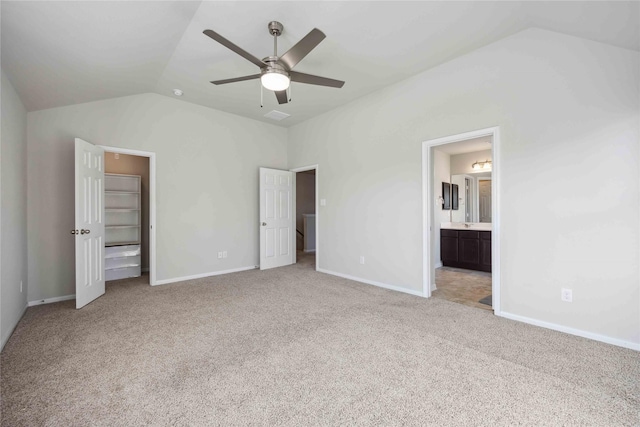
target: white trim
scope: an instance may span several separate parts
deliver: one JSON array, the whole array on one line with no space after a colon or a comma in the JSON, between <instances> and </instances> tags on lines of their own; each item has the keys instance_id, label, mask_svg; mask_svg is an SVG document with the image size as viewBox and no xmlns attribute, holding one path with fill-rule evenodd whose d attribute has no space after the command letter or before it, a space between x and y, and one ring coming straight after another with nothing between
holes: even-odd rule
<instances>
[{"instance_id":1,"label":"white trim","mask_svg":"<svg viewBox=\"0 0 640 427\"><path fill-rule=\"evenodd\" d=\"M42 299L27 302L29 307L46 304L55 303L63 301L72 300L76 298L76 294L71 294L73 295L68 295L64 296Z\"/></svg>"},{"instance_id":2,"label":"white trim","mask_svg":"<svg viewBox=\"0 0 640 427\"><path fill-rule=\"evenodd\" d=\"M315 222L316 240L315 244L316 248L313 252L316 252L316 261L315 270L320 272L319 266L320 244L319 223L320 219L319 202L319 165L316 164L300 167L288 169L292 172L297 173L311 170L315 170ZM293 215L295 222L296 212L296 190L295 186L296 180L294 174L294 192ZM293 244L297 252L297 238L293 238Z\"/></svg>"},{"instance_id":3,"label":"white trim","mask_svg":"<svg viewBox=\"0 0 640 427\"><path fill-rule=\"evenodd\" d=\"M521 322L577 336L633 350L640 351L640 343L636 343L606 336L561 325L514 314L502 311L499 316L512 320Z\"/></svg>"},{"instance_id":4,"label":"white trim","mask_svg":"<svg viewBox=\"0 0 640 427\"><path fill-rule=\"evenodd\" d=\"M3 350L6 344L12 335L25 313L29 305L28 303L23 309L22 312L13 326L7 330L7 332L6 336L2 337L2 340L0 344L0 352Z\"/></svg>"},{"instance_id":5,"label":"white trim","mask_svg":"<svg viewBox=\"0 0 640 427\"><path fill-rule=\"evenodd\" d=\"M422 142L422 178L423 214L423 294L426 298L431 296L431 290L436 285L431 283L432 255L431 247L433 226L432 222L434 205L434 191L433 184L435 180L434 169L432 162L431 149L437 146L485 136L492 136L492 265L492 289L494 314L500 315L500 208L498 195L500 190L499 167L500 160L499 156L500 134L498 126L429 140Z\"/></svg>"},{"instance_id":6,"label":"white trim","mask_svg":"<svg viewBox=\"0 0 640 427\"><path fill-rule=\"evenodd\" d=\"M150 285L156 285L156 279L156 206L156 154L152 152L110 146L100 145L106 151L114 153L125 154L149 158L149 246L149 263Z\"/></svg>"},{"instance_id":7,"label":"white trim","mask_svg":"<svg viewBox=\"0 0 640 427\"><path fill-rule=\"evenodd\" d=\"M404 293L416 296L423 296L422 292L410 289L387 284L380 282L374 281L353 276L324 269L319 269L316 271L323 273L344 278L350 280L379 287L390 290Z\"/></svg>"},{"instance_id":8,"label":"white trim","mask_svg":"<svg viewBox=\"0 0 640 427\"><path fill-rule=\"evenodd\" d=\"M186 281L207 277L215 276L256 269L259 267L257 266L248 266L234 269L212 272L205 273L187 276L179 277L168 279L157 280L154 285L154 286Z\"/></svg>"}]
</instances>

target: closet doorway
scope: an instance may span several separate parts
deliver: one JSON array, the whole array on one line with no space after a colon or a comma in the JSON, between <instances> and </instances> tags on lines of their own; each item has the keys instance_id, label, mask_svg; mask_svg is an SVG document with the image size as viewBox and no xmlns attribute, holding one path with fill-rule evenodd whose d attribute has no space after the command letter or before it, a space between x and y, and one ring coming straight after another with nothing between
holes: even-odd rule
<instances>
[{"instance_id":1,"label":"closet doorway","mask_svg":"<svg viewBox=\"0 0 640 427\"><path fill-rule=\"evenodd\" d=\"M155 153L104 146L105 196L104 208L105 228L105 275L107 287L111 281L148 275L148 283L154 286L156 281L155 262Z\"/></svg>"}]
</instances>

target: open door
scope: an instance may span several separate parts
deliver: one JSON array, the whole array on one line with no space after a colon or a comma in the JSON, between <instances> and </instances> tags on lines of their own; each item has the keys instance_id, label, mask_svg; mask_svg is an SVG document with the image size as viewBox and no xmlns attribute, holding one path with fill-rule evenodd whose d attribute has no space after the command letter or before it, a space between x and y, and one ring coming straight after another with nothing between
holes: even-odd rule
<instances>
[{"instance_id":1,"label":"open door","mask_svg":"<svg viewBox=\"0 0 640 427\"><path fill-rule=\"evenodd\" d=\"M104 198L104 150L76 137L75 142L75 228L71 232L75 237L76 300L76 309L81 308L105 293L104 260L105 251L104 240L105 231L103 214Z\"/></svg>"},{"instance_id":2,"label":"open door","mask_svg":"<svg viewBox=\"0 0 640 427\"><path fill-rule=\"evenodd\" d=\"M293 264L294 260L293 253L294 224L293 217L293 172L264 168L260 168L260 269L263 270Z\"/></svg>"}]
</instances>

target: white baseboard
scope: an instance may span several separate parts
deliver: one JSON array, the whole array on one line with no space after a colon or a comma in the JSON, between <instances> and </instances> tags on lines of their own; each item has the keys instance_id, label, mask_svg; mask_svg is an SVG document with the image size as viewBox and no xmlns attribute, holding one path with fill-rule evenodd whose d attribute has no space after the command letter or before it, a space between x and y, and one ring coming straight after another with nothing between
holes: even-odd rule
<instances>
[{"instance_id":1,"label":"white baseboard","mask_svg":"<svg viewBox=\"0 0 640 427\"><path fill-rule=\"evenodd\" d=\"M359 282L391 290L405 293L413 295L422 297L423 296L422 292L414 290L396 286L370 280L349 275L323 269L317 269L317 271L323 273L332 275Z\"/></svg>"},{"instance_id":2,"label":"white baseboard","mask_svg":"<svg viewBox=\"0 0 640 427\"><path fill-rule=\"evenodd\" d=\"M242 267L238 268L214 272L204 273L195 275L173 278L169 279L157 280L154 286L167 284L208 277L226 274L244 271L251 270L258 268L257 266L249 266L247 267Z\"/></svg>"},{"instance_id":3,"label":"white baseboard","mask_svg":"<svg viewBox=\"0 0 640 427\"><path fill-rule=\"evenodd\" d=\"M304 249L303 252L308 253L314 253L317 251L314 249Z\"/></svg>"},{"instance_id":4,"label":"white baseboard","mask_svg":"<svg viewBox=\"0 0 640 427\"><path fill-rule=\"evenodd\" d=\"M75 299L75 294L71 294L73 295L69 295L51 298L29 301L28 304L29 307L34 306L59 302L69 300Z\"/></svg>"},{"instance_id":5,"label":"white baseboard","mask_svg":"<svg viewBox=\"0 0 640 427\"><path fill-rule=\"evenodd\" d=\"M29 305L25 305L20 315L12 326L2 338L0 344L0 352L4 349L5 345L13 333L15 329L24 315Z\"/></svg>"},{"instance_id":6,"label":"white baseboard","mask_svg":"<svg viewBox=\"0 0 640 427\"><path fill-rule=\"evenodd\" d=\"M636 343L622 340L594 333L573 328L549 322L539 320L502 311L499 313L493 313L498 316L517 321L557 331L594 340L621 347L633 350L640 351L640 343Z\"/></svg>"}]
</instances>

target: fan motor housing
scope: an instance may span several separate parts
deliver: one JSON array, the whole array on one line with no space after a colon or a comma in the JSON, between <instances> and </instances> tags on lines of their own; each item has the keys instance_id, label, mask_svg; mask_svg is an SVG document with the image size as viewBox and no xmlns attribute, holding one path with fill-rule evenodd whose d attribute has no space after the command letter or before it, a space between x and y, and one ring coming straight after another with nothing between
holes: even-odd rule
<instances>
[{"instance_id":1,"label":"fan motor housing","mask_svg":"<svg viewBox=\"0 0 640 427\"><path fill-rule=\"evenodd\" d=\"M275 36L279 36L282 34L284 26L279 22L277 21L270 21L268 25L269 32L270 34Z\"/></svg>"},{"instance_id":2,"label":"fan motor housing","mask_svg":"<svg viewBox=\"0 0 640 427\"><path fill-rule=\"evenodd\" d=\"M272 73L277 73L285 75L289 75L287 68L282 65L278 62L277 63L278 57L269 56L271 57L266 57L261 60L266 63L268 67L266 67L261 70L261 74Z\"/></svg>"}]
</instances>

